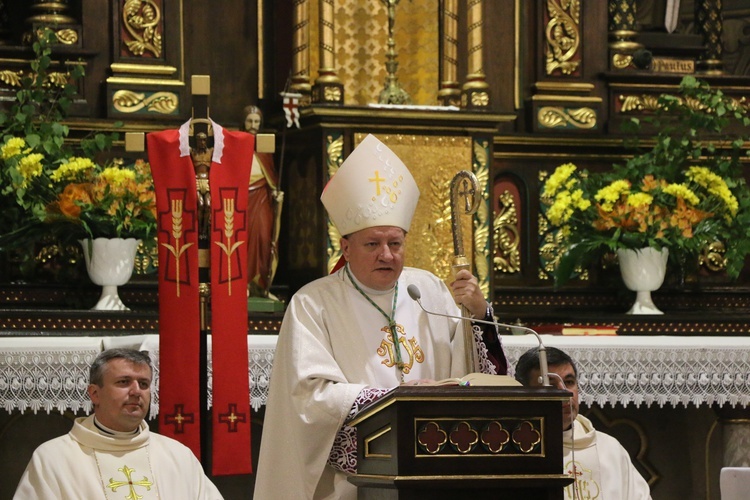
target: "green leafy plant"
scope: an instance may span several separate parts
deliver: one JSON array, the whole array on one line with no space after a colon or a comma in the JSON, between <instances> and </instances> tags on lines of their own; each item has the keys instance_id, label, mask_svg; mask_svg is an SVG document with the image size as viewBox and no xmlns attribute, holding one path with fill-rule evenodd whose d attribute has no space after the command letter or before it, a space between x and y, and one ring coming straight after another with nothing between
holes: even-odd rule
<instances>
[{"instance_id":1,"label":"green leafy plant","mask_svg":"<svg viewBox=\"0 0 750 500\"><path fill-rule=\"evenodd\" d=\"M127 166L116 160L101 164L99 160L119 135L99 133L87 135L74 148L69 138L69 129L65 122L76 92L76 82L84 76L83 65L68 62L69 74L51 72L52 52L56 39L54 32L46 29L37 31L37 40L33 43L34 58L30 63L30 71L21 78L21 87L8 110L0 110L0 232L0 248L24 246L41 238L53 236L62 240L91 237L134 237L146 240L155 234L156 227L153 189L148 165L142 162Z\"/></svg>"},{"instance_id":2,"label":"green leafy plant","mask_svg":"<svg viewBox=\"0 0 750 500\"><path fill-rule=\"evenodd\" d=\"M679 95L660 95L654 115L641 121L633 117L626 130L637 135L648 122L658 131L652 148L637 153L623 164L617 164L607 172L589 172L569 163L560 165L544 184L542 198L545 213L551 224L562 232L565 249L558 262L555 272L555 284L562 285L581 269L589 266L604 254L622 248L669 248L671 261L684 271L686 267L698 265L701 253L710 246L720 255L728 277L737 278L744 265L745 258L750 252L750 193L742 172L745 137L734 132L750 125L746 106L693 77L685 77L680 84ZM637 147L637 139L629 144Z\"/></svg>"}]
</instances>

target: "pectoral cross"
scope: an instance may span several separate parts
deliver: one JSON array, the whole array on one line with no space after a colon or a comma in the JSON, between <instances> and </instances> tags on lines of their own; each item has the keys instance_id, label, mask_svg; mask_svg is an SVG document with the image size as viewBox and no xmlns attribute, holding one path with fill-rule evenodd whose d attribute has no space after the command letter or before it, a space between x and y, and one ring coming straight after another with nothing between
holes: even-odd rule
<instances>
[{"instance_id":1,"label":"pectoral cross","mask_svg":"<svg viewBox=\"0 0 750 500\"><path fill-rule=\"evenodd\" d=\"M138 481L132 481L132 473L136 471L124 465L123 467L118 469L118 471L123 472L128 480L124 481L115 481L112 477L107 487L110 488L114 493L119 488L123 486L129 486L129 495L124 498L127 500L139 500L144 497L136 493L135 486L145 487L148 492L153 484L144 476L142 480Z\"/></svg>"}]
</instances>

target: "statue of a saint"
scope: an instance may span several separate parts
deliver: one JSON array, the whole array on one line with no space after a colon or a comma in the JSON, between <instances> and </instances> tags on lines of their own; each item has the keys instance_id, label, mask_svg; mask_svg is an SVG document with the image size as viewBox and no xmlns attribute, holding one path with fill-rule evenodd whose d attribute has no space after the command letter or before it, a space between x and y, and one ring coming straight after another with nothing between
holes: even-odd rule
<instances>
[{"instance_id":1,"label":"statue of a saint","mask_svg":"<svg viewBox=\"0 0 750 500\"><path fill-rule=\"evenodd\" d=\"M210 227L210 217L211 199L209 185L209 174L213 152L213 148L208 147L208 139L205 133L201 132L195 135L195 147L191 148L190 155L195 170L198 205L198 224L199 238L206 239L209 237Z\"/></svg>"},{"instance_id":2,"label":"statue of a saint","mask_svg":"<svg viewBox=\"0 0 750 500\"><path fill-rule=\"evenodd\" d=\"M249 184L248 211L250 215L248 231L248 285L250 297L269 297L269 291L278 263L278 242L280 218L283 195L278 184L279 181L272 154L254 152ZM262 113L258 107L251 105L243 108L243 127L246 132L257 134L262 124Z\"/></svg>"}]
</instances>

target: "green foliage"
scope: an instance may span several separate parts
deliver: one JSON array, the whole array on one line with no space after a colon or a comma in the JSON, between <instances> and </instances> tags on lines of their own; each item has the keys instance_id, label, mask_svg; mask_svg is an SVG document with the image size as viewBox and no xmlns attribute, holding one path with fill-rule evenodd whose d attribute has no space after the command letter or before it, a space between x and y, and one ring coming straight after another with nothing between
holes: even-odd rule
<instances>
[{"instance_id":1,"label":"green foliage","mask_svg":"<svg viewBox=\"0 0 750 500\"><path fill-rule=\"evenodd\" d=\"M16 99L0 112L0 251L13 260L13 271L24 277L36 275L37 257L34 251L55 249L57 262L44 265L52 271L52 277L69 274L67 267L74 267L77 239L101 237L132 237L143 239L145 244L153 244L156 229L154 195L149 166L142 161L128 166L117 160L100 163L118 137L117 133L91 133L77 141L69 137L70 129L65 123L77 93L77 82L84 77L84 65L66 61L67 76L61 77L52 59L56 36L51 30L40 30L33 45L34 57L30 62L30 71L22 76Z\"/></svg>"},{"instance_id":2,"label":"green foliage","mask_svg":"<svg viewBox=\"0 0 750 500\"><path fill-rule=\"evenodd\" d=\"M737 278L744 265L745 258L750 252L750 191L743 176L742 158L747 155L745 130L750 123L747 107L689 75L682 80L678 95L660 95L655 113L643 119L632 118L623 128L633 136L625 140L628 146L639 148L638 134L649 124L657 131L653 147L639 151L623 164L614 165L610 171L599 173L580 171L572 164L561 165L545 184L542 201L547 207L545 212L552 225L560 228L565 239L565 250L555 271L555 281L558 287L574 276L577 268L584 268L599 260L604 253L623 248L670 248L670 261L684 271L686 267L698 267L701 252L720 241L726 250L723 257L728 277Z\"/></svg>"}]
</instances>

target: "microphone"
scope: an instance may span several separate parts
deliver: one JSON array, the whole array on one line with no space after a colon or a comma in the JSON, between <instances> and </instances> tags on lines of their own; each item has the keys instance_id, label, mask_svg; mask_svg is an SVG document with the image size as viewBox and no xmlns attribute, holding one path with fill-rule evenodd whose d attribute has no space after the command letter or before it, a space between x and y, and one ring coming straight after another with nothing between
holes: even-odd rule
<instances>
[{"instance_id":1,"label":"microphone","mask_svg":"<svg viewBox=\"0 0 750 500\"><path fill-rule=\"evenodd\" d=\"M547 360L546 349L539 334L535 330L523 326L499 323L494 321L490 321L475 319L469 321L492 325L498 327L502 327L511 329L516 328L524 330L529 333L533 334L537 339L539 346L538 350L539 354L540 370L539 382L544 386L550 386L548 365ZM407 291L412 300L417 302L422 310L428 314L463 320L469 318L463 318L459 316L444 314L426 310L421 302L421 293L418 287L413 284L407 286Z\"/></svg>"}]
</instances>

